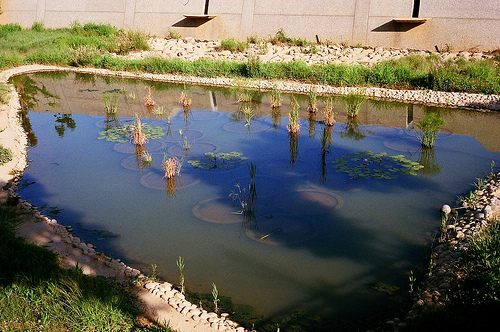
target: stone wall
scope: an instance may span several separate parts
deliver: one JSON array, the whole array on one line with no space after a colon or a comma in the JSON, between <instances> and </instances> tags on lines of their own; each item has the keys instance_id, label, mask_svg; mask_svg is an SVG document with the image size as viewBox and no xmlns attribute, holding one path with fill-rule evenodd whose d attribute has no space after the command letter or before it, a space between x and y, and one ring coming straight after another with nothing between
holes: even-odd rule
<instances>
[{"instance_id":1,"label":"stone wall","mask_svg":"<svg viewBox=\"0 0 500 332\"><path fill-rule=\"evenodd\" d=\"M170 30L177 30L181 35L203 39L219 39L231 36L242 39L252 35L267 37L281 28L290 36L325 41L342 42L372 46L433 50L436 46L440 49L465 49L491 50L500 48L500 7L497 0L470 1L466 0L311 0L158 0L3 0L0 24L18 23L27 28L34 22L42 22L49 28L68 27L73 21L107 23L120 27L136 29L163 37Z\"/></svg>"}]
</instances>

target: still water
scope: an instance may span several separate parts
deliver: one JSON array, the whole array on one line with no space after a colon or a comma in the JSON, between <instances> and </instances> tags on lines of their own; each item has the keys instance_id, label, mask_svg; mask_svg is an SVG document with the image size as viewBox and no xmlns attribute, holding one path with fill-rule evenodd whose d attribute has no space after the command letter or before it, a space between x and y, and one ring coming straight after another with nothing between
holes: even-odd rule
<instances>
[{"instance_id":1,"label":"still water","mask_svg":"<svg viewBox=\"0 0 500 332\"><path fill-rule=\"evenodd\" d=\"M222 296L230 296L234 302L253 306L257 313L277 317L297 311L309 311L323 318L326 326L351 327L389 317L408 301L409 271L422 276L425 258L440 224L438 210L442 204L456 204L456 196L466 194L477 177L488 174L492 161L500 162L500 114L366 100L356 120L348 120L341 100L334 100L337 124L330 128L321 122L325 100L320 98L316 119L307 112L307 96L295 96L300 105L301 128L298 137L290 137L287 130L290 96L283 94L283 107L271 110L269 93L118 79L66 73L39 73L12 78L22 95L23 123L29 138L29 166L23 176L20 195L63 224L72 226L76 236L94 244L103 252L149 274L154 263L161 278L177 283L179 276L176 261L180 255L185 261L185 286L192 292L210 293L214 282ZM398 155L424 166L416 175L398 174L395 178L351 177L344 169L334 168L334 161L359 158L350 166L364 162L369 152L388 154L380 158ZM152 132L145 149L152 157L151 165L145 164L128 138L117 139L114 129L133 123L136 114ZM432 151L422 150L412 126L426 114L436 112L445 122ZM248 219L239 213L238 198L246 198L250 190L249 164L255 165L255 215ZM167 185L162 172L164 153L183 162L180 175L174 184ZM242 154L234 162L205 159L205 152L222 153L237 152ZM185 112L179 102L182 91L192 99L190 112ZM148 108L143 104L149 90L157 108ZM106 115L104 103L117 106L117 115ZM239 102L243 94L250 95L252 102ZM210 166L195 168L196 162Z\"/></svg>"}]
</instances>

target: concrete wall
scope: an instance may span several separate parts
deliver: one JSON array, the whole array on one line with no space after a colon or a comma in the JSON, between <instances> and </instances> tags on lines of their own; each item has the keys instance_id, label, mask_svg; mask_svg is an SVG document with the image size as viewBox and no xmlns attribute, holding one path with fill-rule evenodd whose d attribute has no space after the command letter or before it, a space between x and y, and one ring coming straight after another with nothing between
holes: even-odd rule
<instances>
[{"instance_id":1,"label":"concrete wall","mask_svg":"<svg viewBox=\"0 0 500 332\"><path fill-rule=\"evenodd\" d=\"M430 18L424 23L397 23L393 18L411 18L414 7L414 0L218 0L210 0L208 13L216 17L211 19L184 18L184 15L204 14L205 0L3 0L0 24L18 23L27 28L34 22L43 22L47 28L68 27L73 21L107 23L120 27L135 29L161 36L165 35L168 30L178 30L182 35L205 39L222 39L230 36L243 39L251 35L266 37L274 34L282 27L288 36L306 38L310 40L320 39L340 43L424 49L449 46L458 50L473 48L488 50L500 48L500 0L420 0L419 18Z\"/></svg>"}]
</instances>

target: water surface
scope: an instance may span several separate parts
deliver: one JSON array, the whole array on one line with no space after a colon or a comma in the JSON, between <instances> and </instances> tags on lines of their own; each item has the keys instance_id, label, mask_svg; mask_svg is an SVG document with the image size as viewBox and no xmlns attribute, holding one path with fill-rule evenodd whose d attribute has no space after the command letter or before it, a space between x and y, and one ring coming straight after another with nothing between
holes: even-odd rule
<instances>
[{"instance_id":1,"label":"water surface","mask_svg":"<svg viewBox=\"0 0 500 332\"><path fill-rule=\"evenodd\" d=\"M177 258L184 257L186 286L190 291L209 293L214 282L220 294L232 297L234 302L253 305L257 313L278 316L301 310L311 311L325 319L325 328L355 326L387 318L408 300L408 276L410 269L420 276L427 252L439 227L438 208L444 204L454 204L457 195L467 193L476 178L489 172L491 161L500 162L500 114L366 100L356 121L348 121L342 102L335 100L336 124L328 129L321 121L321 111L326 101L320 98L317 119L311 119L307 111L307 96L296 96L301 108L301 130L296 140L287 135L289 96L284 94L282 109L271 111L269 94L253 92L253 103L238 103L241 90L177 85L163 83L115 79L68 73L48 73L17 76L12 80L22 94L23 122L29 138L29 166L24 174L19 194L65 225L73 226L75 234L104 252L146 272L155 264L161 277L174 283L178 280ZM395 179L351 178L344 172L337 172L332 163L338 158L364 151L400 155L425 167L415 176L399 176ZM127 138L121 142L101 140L103 130L133 123L136 114L159 135L144 146L154 159L150 167L139 162L134 147ZM430 111L446 120L434 150L422 151L412 126ZM229 197L238 184L248 193L250 163L256 166L255 188L257 193L255 218L247 219L235 213L242 209ZM234 152L242 152L244 159L230 168L199 169L187 162L204 158L204 152ZM160 165L165 153L184 160L176 188L167 188ZM103 92L117 97L117 116L106 116L102 98ZM163 107L163 116L143 105L150 86L152 97L158 107ZM191 112L185 112L178 102L182 91L192 98ZM400 287L391 294L376 289L376 284Z\"/></svg>"}]
</instances>

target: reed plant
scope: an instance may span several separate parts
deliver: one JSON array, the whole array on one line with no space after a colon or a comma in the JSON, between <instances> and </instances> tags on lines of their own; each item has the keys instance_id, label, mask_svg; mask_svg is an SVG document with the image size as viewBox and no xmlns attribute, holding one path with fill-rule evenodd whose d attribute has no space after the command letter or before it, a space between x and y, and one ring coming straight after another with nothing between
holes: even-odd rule
<instances>
[{"instance_id":1,"label":"reed plant","mask_svg":"<svg viewBox=\"0 0 500 332\"><path fill-rule=\"evenodd\" d=\"M323 121L326 126L333 126L335 123L335 114L333 104L333 100L334 99L330 98L326 101L325 107L323 111Z\"/></svg>"},{"instance_id":2,"label":"reed plant","mask_svg":"<svg viewBox=\"0 0 500 332\"><path fill-rule=\"evenodd\" d=\"M256 185L256 164L251 163L247 166L249 167L250 183L248 187L248 193L246 188L242 188L239 183L235 185L236 190L232 191L229 196L235 201L237 201L241 208L242 209L234 213L238 214L242 214L248 222L255 217L255 212L257 196Z\"/></svg>"},{"instance_id":3,"label":"reed plant","mask_svg":"<svg viewBox=\"0 0 500 332\"><path fill-rule=\"evenodd\" d=\"M342 99L347 109L347 113L348 117L355 117L357 116L362 104L366 100L366 96L357 90L356 92L351 92L343 96Z\"/></svg>"},{"instance_id":4,"label":"reed plant","mask_svg":"<svg viewBox=\"0 0 500 332\"><path fill-rule=\"evenodd\" d=\"M183 162L176 157L168 157L167 153L164 153L164 157L162 163L163 168L164 172L164 178L169 179L173 178L178 175L180 174L181 167Z\"/></svg>"},{"instance_id":5,"label":"reed plant","mask_svg":"<svg viewBox=\"0 0 500 332\"><path fill-rule=\"evenodd\" d=\"M133 125L130 126L131 134L131 140L134 145L139 146L143 146L148 140L147 136L143 131L143 126L140 117L136 115L135 121Z\"/></svg>"},{"instance_id":6,"label":"reed plant","mask_svg":"<svg viewBox=\"0 0 500 332\"><path fill-rule=\"evenodd\" d=\"M278 89L276 84L274 84L271 93L271 108L273 109L281 107L282 103L282 95L280 90Z\"/></svg>"},{"instance_id":7,"label":"reed plant","mask_svg":"<svg viewBox=\"0 0 500 332\"><path fill-rule=\"evenodd\" d=\"M147 86L148 92L144 99L145 106L147 107L151 107L151 108L155 107L156 104L152 97L151 92L151 87L149 86Z\"/></svg>"},{"instance_id":8,"label":"reed plant","mask_svg":"<svg viewBox=\"0 0 500 332\"><path fill-rule=\"evenodd\" d=\"M101 99L104 105L107 114L116 114L118 109L119 97L119 95L115 93L111 93L103 92L101 95Z\"/></svg>"},{"instance_id":9,"label":"reed plant","mask_svg":"<svg viewBox=\"0 0 500 332\"><path fill-rule=\"evenodd\" d=\"M291 108L289 112L289 124L287 127L288 131L290 135L298 135L299 131L300 131L299 112L299 107L300 107L296 99L292 96L290 100L290 106Z\"/></svg>"},{"instance_id":10,"label":"reed plant","mask_svg":"<svg viewBox=\"0 0 500 332\"><path fill-rule=\"evenodd\" d=\"M416 134L420 141L422 148L432 148L434 147L437 135L439 133L440 129L444 124L444 120L435 113L427 113L415 126L416 130Z\"/></svg>"},{"instance_id":11,"label":"reed plant","mask_svg":"<svg viewBox=\"0 0 500 332\"><path fill-rule=\"evenodd\" d=\"M310 112L315 113L318 111L317 102L317 98L314 86L311 86L310 89L308 99L309 99L308 106L307 110Z\"/></svg>"},{"instance_id":12,"label":"reed plant","mask_svg":"<svg viewBox=\"0 0 500 332\"><path fill-rule=\"evenodd\" d=\"M221 300L218 297L218 290L215 284L216 283L212 283L212 294L214 306L214 309L215 313L218 313L218 302Z\"/></svg>"},{"instance_id":13,"label":"reed plant","mask_svg":"<svg viewBox=\"0 0 500 332\"><path fill-rule=\"evenodd\" d=\"M181 293L184 294L185 294L185 284L184 286L185 281L185 277L183 272L185 267L184 260L180 255L176 263L180 273L179 282L181 289Z\"/></svg>"},{"instance_id":14,"label":"reed plant","mask_svg":"<svg viewBox=\"0 0 500 332\"><path fill-rule=\"evenodd\" d=\"M188 110L191 108L192 100L188 95L186 91L182 91L179 100L179 102L182 106L184 110Z\"/></svg>"}]
</instances>

